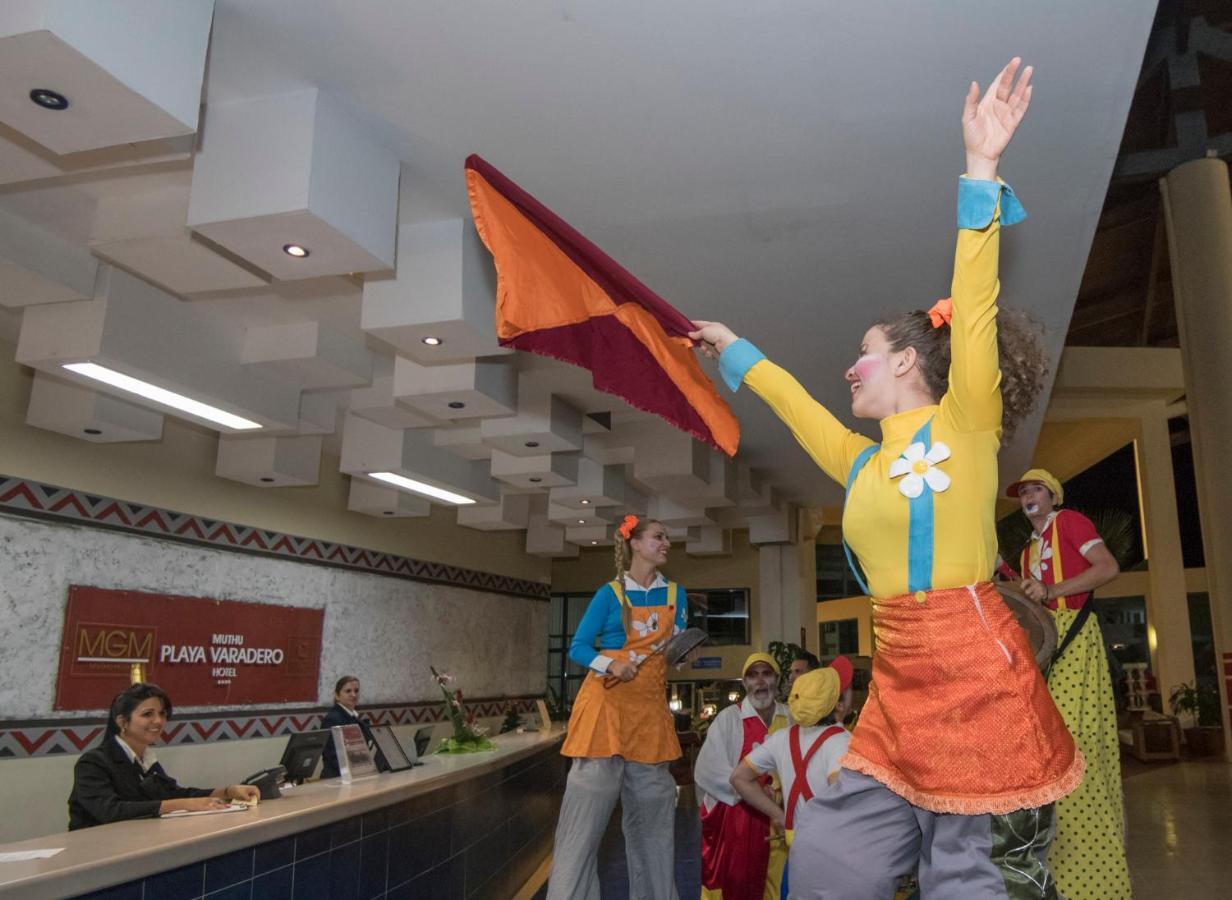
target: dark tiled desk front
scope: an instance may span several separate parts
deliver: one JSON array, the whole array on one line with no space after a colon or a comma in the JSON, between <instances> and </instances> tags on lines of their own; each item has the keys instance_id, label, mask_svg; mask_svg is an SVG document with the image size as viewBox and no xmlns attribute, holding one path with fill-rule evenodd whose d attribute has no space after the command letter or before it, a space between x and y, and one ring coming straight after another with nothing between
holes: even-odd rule
<instances>
[{"instance_id":1,"label":"dark tiled desk front","mask_svg":"<svg viewBox=\"0 0 1232 900\"><path fill-rule=\"evenodd\" d=\"M568 765L559 754L560 732L549 735L502 735L495 753L429 758L423 767L341 786L324 782L297 789L281 800L265 803L252 812L190 819L130 822L8 845L4 850L65 845L65 852L37 863L7 864L0 881L0 894L30 897L80 896L110 900L281 900L369 900L373 898L433 900L510 897L530 876L549 851ZM147 842L137 851L129 845L140 838ZM107 859L106 844L116 847Z\"/></svg>"}]
</instances>

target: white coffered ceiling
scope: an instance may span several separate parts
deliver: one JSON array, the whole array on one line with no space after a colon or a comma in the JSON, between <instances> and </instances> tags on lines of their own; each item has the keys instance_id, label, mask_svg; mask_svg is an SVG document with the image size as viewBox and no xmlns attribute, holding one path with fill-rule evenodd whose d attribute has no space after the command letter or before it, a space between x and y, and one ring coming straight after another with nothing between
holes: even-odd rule
<instances>
[{"instance_id":1,"label":"white coffered ceiling","mask_svg":"<svg viewBox=\"0 0 1232 900\"><path fill-rule=\"evenodd\" d=\"M610 521L626 508L659 515L699 553L722 551L725 529L758 521L757 534L781 535L792 504L832 504L839 495L757 400L743 392L733 400L745 434L732 464L591 387L584 371L499 349L491 332L492 270L468 223L462 160L477 151L585 233L688 316L724 320L792 371L822 400L844 413L849 399L841 377L867 324L882 312L926 305L949 292L954 182L962 164L957 112L968 81L986 82L1013 53L1037 66L1035 104L1004 167L1032 215L1005 238L1004 299L1033 309L1058 357L1155 9L1151 0L822 4L802 0L645 2L217 0L204 70L199 57L209 2L21 0L0 12L0 67L9 96L0 106L0 333L18 345L18 362L39 368L29 422L89 440L158 440L162 418L64 378L63 362L90 359L262 422L257 437L223 435L216 474L264 487L312 483L321 454L355 479L349 508L374 515L425 515L425 504L362 477L386 469L475 499L458 520L471 528L527 529L528 551L555 556L610 539ZM1008 474L1029 460L1039 420L1028 424L1003 459ZM74 102L63 113L37 109L24 96L37 87L63 91ZM199 124L177 99L195 89L203 100ZM310 247L302 262L280 252L286 242ZM106 16L109 28L88 28L90 15Z\"/></svg>"}]
</instances>

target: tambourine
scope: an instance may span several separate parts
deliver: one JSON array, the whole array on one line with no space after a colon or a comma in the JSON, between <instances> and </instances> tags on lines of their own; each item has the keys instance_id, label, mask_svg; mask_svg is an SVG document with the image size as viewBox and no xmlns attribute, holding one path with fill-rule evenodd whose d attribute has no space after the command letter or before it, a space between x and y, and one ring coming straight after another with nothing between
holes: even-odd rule
<instances>
[{"instance_id":1,"label":"tambourine","mask_svg":"<svg viewBox=\"0 0 1232 900\"><path fill-rule=\"evenodd\" d=\"M666 657L667 665L672 666L677 665L693 650L705 643L708 639L708 634L699 628L691 627L675 635L663 646L649 654L643 662L661 653ZM620 679L615 676L609 675L604 677L604 688L610 688L620 683Z\"/></svg>"},{"instance_id":2,"label":"tambourine","mask_svg":"<svg viewBox=\"0 0 1232 900\"><path fill-rule=\"evenodd\" d=\"M1058 637L1053 616L1050 611L1041 604L1028 598L1024 593L1011 583L1003 582L995 584L1004 602L1026 633L1037 663L1042 670L1047 667L1058 646Z\"/></svg>"}]
</instances>

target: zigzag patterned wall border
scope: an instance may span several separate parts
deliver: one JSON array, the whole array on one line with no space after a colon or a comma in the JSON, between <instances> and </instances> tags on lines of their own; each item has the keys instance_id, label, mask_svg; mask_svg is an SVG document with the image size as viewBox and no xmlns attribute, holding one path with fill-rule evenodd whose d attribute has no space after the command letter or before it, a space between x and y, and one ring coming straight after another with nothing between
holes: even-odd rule
<instances>
[{"instance_id":1,"label":"zigzag patterned wall border","mask_svg":"<svg viewBox=\"0 0 1232 900\"><path fill-rule=\"evenodd\" d=\"M319 708L303 708L220 714L216 716L172 719L164 730L164 743L175 745L285 736L318 728L323 714ZM80 753L98 741L103 731L103 723L98 719L73 719L0 722L0 760L49 756ZM439 702L392 706L359 707L361 715L372 724L396 725L405 724L433 724L447 720L443 702ZM466 709L478 718L505 716L512 705L519 714L534 713L538 697L466 700Z\"/></svg>"},{"instance_id":2,"label":"zigzag patterned wall border","mask_svg":"<svg viewBox=\"0 0 1232 900\"><path fill-rule=\"evenodd\" d=\"M437 583L546 601L550 598L549 586L541 583L411 558L387 553L225 522L90 494L81 491L0 475L0 511L22 516L72 522L235 551L332 566L407 579Z\"/></svg>"}]
</instances>

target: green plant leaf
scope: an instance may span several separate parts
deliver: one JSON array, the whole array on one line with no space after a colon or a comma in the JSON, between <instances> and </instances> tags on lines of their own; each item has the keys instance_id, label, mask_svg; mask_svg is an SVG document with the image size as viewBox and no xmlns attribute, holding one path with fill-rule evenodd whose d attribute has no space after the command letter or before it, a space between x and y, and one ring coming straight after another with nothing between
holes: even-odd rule
<instances>
[{"instance_id":1,"label":"green plant leaf","mask_svg":"<svg viewBox=\"0 0 1232 900\"><path fill-rule=\"evenodd\" d=\"M1109 551L1124 570L1134 564L1138 543L1138 535L1133 517L1122 509L1102 507L1081 512L1089 518ZM1020 510L1000 519L996 525L1000 555L1013 568L1018 569L1021 554L1031 537L1033 529L1029 519Z\"/></svg>"}]
</instances>

